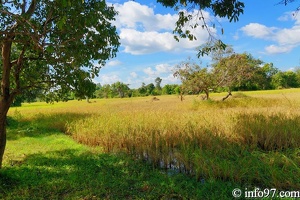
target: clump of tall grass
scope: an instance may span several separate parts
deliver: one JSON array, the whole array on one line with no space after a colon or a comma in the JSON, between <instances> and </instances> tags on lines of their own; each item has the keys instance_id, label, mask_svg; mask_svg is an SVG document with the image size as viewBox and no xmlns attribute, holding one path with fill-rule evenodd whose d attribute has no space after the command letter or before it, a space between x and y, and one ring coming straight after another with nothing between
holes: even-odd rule
<instances>
[{"instance_id":1,"label":"clump of tall grass","mask_svg":"<svg viewBox=\"0 0 300 200\"><path fill-rule=\"evenodd\" d=\"M250 109L261 108L266 108L279 107L285 106L291 102L286 102L283 104L281 99L277 98L262 98L252 97L247 95L243 93L237 92L239 93L233 93L232 97L229 98L224 101L220 99L215 98L207 100L201 100L198 98L193 99L192 103L190 108L193 110L206 109L225 109L244 108ZM286 106L289 106L290 108L290 104Z\"/></svg>"},{"instance_id":2,"label":"clump of tall grass","mask_svg":"<svg viewBox=\"0 0 300 200\"><path fill-rule=\"evenodd\" d=\"M240 92L235 92L232 96L232 98L251 98L249 96L244 93Z\"/></svg>"},{"instance_id":3,"label":"clump of tall grass","mask_svg":"<svg viewBox=\"0 0 300 200\"><path fill-rule=\"evenodd\" d=\"M265 115L261 113L257 113L255 114L239 114L236 118L236 124L234 129L237 135L241 136L242 142L246 145L251 147L252 149L257 148L268 151L283 150L291 148L300 148L300 115L291 115L289 116L283 113L278 113L269 115Z\"/></svg>"},{"instance_id":4,"label":"clump of tall grass","mask_svg":"<svg viewBox=\"0 0 300 200\"><path fill-rule=\"evenodd\" d=\"M191 102L192 108L196 105L197 109L169 110L161 108L142 112L133 105L126 109L109 110L77 120L73 123L68 123L67 132L76 140L87 145L101 146L105 152L125 152L137 158L146 160L156 167L171 169L189 174L200 180L216 179L264 187L268 186L287 189L288 182L293 183L293 187L300 187L300 183L288 172L288 176L280 176L283 167L296 172L300 176L299 166L300 160L293 165L276 154L263 154L259 151L282 151L299 147L300 139L299 132L300 116L280 113L256 114L250 111L244 112L233 105L233 101L241 103L241 98L229 100L227 105L221 107L222 102L217 102L213 100L209 102L195 100ZM254 98L243 98L252 101L249 106L257 105L258 101ZM277 162L272 161L273 157L279 158ZM277 106L276 100L272 102Z\"/></svg>"},{"instance_id":5,"label":"clump of tall grass","mask_svg":"<svg viewBox=\"0 0 300 200\"><path fill-rule=\"evenodd\" d=\"M210 149L211 144L215 146L215 151L219 151L226 146L227 141L224 140L224 145L219 141L218 137L225 138L228 136L220 134L220 127L210 124L202 115L193 120L190 115L184 114L181 116L174 113L165 113L152 111L145 113L129 113L129 112L109 114L103 114L80 120L73 124L69 124L68 131L76 140L89 145L99 145L103 147L105 151L123 150L136 156L150 160L157 165L160 164L166 167L171 165L179 168L182 164L187 168L191 168L189 162L195 149ZM182 158L182 154L188 157L188 161Z\"/></svg>"}]
</instances>

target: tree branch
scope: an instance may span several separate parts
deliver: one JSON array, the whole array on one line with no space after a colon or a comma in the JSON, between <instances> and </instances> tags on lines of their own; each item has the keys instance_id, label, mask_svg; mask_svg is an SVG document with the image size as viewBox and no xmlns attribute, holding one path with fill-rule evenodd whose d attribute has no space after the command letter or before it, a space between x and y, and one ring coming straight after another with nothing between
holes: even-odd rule
<instances>
[{"instance_id":1,"label":"tree branch","mask_svg":"<svg viewBox=\"0 0 300 200\"><path fill-rule=\"evenodd\" d=\"M12 66L10 61L11 57L11 51L12 41L8 38L7 40L3 42L2 49L2 66L3 64L2 71L1 90L1 94L3 98L7 101L9 100L10 92L10 76L11 66Z\"/></svg>"},{"instance_id":2,"label":"tree branch","mask_svg":"<svg viewBox=\"0 0 300 200\"><path fill-rule=\"evenodd\" d=\"M22 14L26 13L25 12L26 6L26 2L27 4L26 0L23 0L23 4L21 4Z\"/></svg>"},{"instance_id":3,"label":"tree branch","mask_svg":"<svg viewBox=\"0 0 300 200\"><path fill-rule=\"evenodd\" d=\"M29 19L32 15L34 12L36 7L37 1L40 1L38 0L32 0L31 3L31 4L26 12L25 14L24 12L24 17L25 19ZM24 0L24 4L26 4L26 0Z\"/></svg>"},{"instance_id":4,"label":"tree branch","mask_svg":"<svg viewBox=\"0 0 300 200\"><path fill-rule=\"evenodd\" d=\"M23 63L24 55L26 51L26 46L28 45L24 45L22 50L17 60L16 65L14 65L14 76L16 85L16 89L19 90L21 86L20 85L20 73L22 69L23 65Z\"/></svg>"}]
</instances>

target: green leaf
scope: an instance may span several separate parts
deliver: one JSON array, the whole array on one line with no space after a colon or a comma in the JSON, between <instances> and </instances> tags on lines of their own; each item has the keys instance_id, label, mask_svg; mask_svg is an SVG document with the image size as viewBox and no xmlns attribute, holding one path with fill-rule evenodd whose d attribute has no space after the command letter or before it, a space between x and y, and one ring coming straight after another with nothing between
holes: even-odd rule
<instances>
[{"instance_id":1,"label":"green leaf","mask_svg":"<svg viewBox=\"0 0 300 200\"><path fill-rule=\"evenodd\" d=\"M51 54L53 53L55 49L53 49L55 48L51 45L47 47L46 50L48 52Z\"/></svg>"}]
</instances>

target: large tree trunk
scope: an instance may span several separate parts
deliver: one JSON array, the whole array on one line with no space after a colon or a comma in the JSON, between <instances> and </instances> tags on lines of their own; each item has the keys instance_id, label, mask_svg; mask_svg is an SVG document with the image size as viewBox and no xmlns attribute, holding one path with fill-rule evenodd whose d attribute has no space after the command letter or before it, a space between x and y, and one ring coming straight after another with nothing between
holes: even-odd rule
<instances>
[{"instance_id":1,"label":"large tree trunk","mask_svg":"<svg viewBox=\"0 0 300 200\"><path fill-rule=\"evenodd\" d=\"M11 60L11 56L12 38L8 38L7 41L3 42L2 45L2 68L1 77L1 81L0 102L0 168L2 167L2 163L6 144L6 117L11 104L14 98L15 94L16 93L12 94L10 90L10 86L11 66L12 68Z\"/></svg>"},{"instance_id":2,"label":"large tree trunk","mask_svg":"<svg viewBox=\"0 0 300 200\"><path fill-rule=\"evenodd\" d=\"M3 100L1 101L0 102L0 170L2 167L2 163L4 155L4 153L6 145L6 118L9 107L9 104L4 102Z\"/></svg>"},{"instance_id":3,"label":"large tree trunk","mask_svg":"<svg viewBox=\"0 0 300 200\"><path fill-rule=\"evenodd\" d=\"M206 95L206 100L210 99L209 98L209 90L204 90L204 91Z\"/></svg>"},{"instance_id":4,"label":"large tree trunk","mask_svg":"<svg viewBox=\"0 0 300 200\"><path fill-rule=\"evenodd\" d=\"M5 148L6 144L6 122L5 118L1 117L0 120L0 170L2 167L2 163L4 155Z\"/></svg>"},{"instance_id":5,"label":"large tree trunk","mask_svg":"<svg viewBox=\"0 0 300 200\"><path fill-rule=\"evenodd\" d=\"M209 98L209 90L202 90L205 92L205 96L201 96L202 100L208 100Z\"/></svg>"}]
</instances>

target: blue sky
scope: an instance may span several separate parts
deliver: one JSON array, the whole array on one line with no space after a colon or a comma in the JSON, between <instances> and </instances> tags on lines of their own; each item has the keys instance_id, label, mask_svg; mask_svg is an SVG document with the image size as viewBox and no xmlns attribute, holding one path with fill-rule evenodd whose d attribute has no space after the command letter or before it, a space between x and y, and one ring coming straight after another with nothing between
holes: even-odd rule
<instances>
[{"instance_id":1,"label":"blue sky","mask_svg":"<svg viewBox=\"0 0 300 200\"><path fill-rule=\"evenodd\" d=\"M162 85L169 84L180 83L179 80L173 77L173 68L182 61L186 61L189 57L205 66L211 61L208 57L198 59L196 56L197 52L196 48L206 42L208 35L206 31L200 28L193 31L197 38L196 42L182 39L178 43L173 37L172 31L178 18L177 12L172 9L168 9L156 3L156 0L147 0L143 1L139 0L132 1L112 0L109 3L113 4L115 8L119 13L114 24L116 25L120 38L121 45L116 58L109 60L106 65L102 68L98 77L93 80L97 83L106 84L111 84L118 81L128 84L130 88L137 88L141 86L144 81L145 84L154 83L156 77L162 78ZM244 0L245 8L244 13L236 23L231 23L226 19L217 19L212 14L207 11L203 12L206 20L216 24L216 28L210 27L224 43L232 45L233 49L238 53L247 52L267 63L273 62L274 66L283 71L291 70L300 65L300 13L292 15L298 6L297 2L286 6L282 5L275 5L281 0ZM224 35L221 34L221 28L224 28Z\"/></svg>"}]
</instances>

